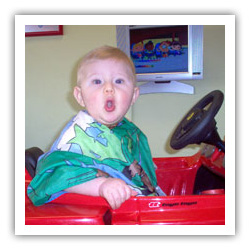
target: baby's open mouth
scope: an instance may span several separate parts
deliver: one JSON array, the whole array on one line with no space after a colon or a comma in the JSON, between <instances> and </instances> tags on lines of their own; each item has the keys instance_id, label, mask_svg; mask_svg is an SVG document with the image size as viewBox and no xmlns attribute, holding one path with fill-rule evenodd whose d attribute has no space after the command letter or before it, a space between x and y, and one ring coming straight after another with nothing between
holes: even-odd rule
<instances>
[{"instance_id":1,"label":"baby's open mouth","mask_svg":"<svg viewBox=\"0 0 250 250\"><path fill-rule=\"evenodd\" d=\"M105 109L107 112L111 112L115 110L115 105L114 100L107 100L105 104Z\"/></svg>"}]
</instances>

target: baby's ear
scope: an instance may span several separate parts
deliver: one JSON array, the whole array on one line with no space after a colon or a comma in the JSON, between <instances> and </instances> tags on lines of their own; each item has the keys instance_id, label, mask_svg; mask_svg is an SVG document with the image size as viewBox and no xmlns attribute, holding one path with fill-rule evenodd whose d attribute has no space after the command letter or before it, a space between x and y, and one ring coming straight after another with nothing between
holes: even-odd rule
<instances>
[{"instance_id":1,"label":"baby's ear","mask_svg":"<svg viewBox=\"0 0 250 250\"><path fill-rule=\"evenodd\" d=\"M140 92L138 87L136 87L135 86L134 91L133 97L131 105L133 105L136 101L139 96Z\"/></svg>"},{"instance_id":2,"label":"baby's ear","mask_svg":"<svg viewBox=\"0 0 250 250\"><path fill-rule=\"evenodd\" d=\"M85 107L85 105L82 95L81 88L79 86L75 86L77 87L74 87L73 94L77 102L83 107Z\"/></svg>"}]
</instances>

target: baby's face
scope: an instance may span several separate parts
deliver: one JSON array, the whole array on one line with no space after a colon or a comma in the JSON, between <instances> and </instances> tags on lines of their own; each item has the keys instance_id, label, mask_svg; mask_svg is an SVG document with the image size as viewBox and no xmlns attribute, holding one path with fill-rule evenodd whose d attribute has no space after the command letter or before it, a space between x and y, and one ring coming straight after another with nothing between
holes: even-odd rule
<instances>
[{"instance_id":1,"label":"baby's face","mask_svg":"<svg viewBox=\"0 0 250 250\"><path fill-rule=\"evenodd\" d=\"M103 124L108 126L116 124L121 121L127 112L131 105L135 102L139 95L139 89L134 85L130 70L126 64L122 62L109 59L104 60L97 60L85 65L83 74L82 81L80 86L75 87L74 91L74 95L79 104L87 109L89 113L94 119Z\"/></svg>"}]
</instances>

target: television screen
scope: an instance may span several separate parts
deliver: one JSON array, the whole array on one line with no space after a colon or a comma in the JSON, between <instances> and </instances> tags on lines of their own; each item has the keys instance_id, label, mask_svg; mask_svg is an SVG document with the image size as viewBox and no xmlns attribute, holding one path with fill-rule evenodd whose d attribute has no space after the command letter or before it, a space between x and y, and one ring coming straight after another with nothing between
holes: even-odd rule
<instances>
[{"instance_id":1,"label":"television screen","mask_svg":"<svg viewBox=\"0 0 250 250\"><path fill-rule=\"evenodd\" d=\"M133 29L133 27L130 28L130 54L135 66L137 74L150 73L168 73L175 72L184 73L188 72L188 25L183 25L179 26L165 26L148 28L139 28Z\"/></svg>"},{"instance_id":2,"label":"television screen","mask_svg":"<svg viewBox=\"0 0 250 250\"><path fill-rule=\"evenodd\" d=\"M140 81L140 94L164 92L173 92L193 94L194 92L194 87L189 84L180 82L178 81L187 80L203 79L203 25L117 25L117 46L131 58L135 66L137 79L138 84Z\"/></svg>"}]
</instances>

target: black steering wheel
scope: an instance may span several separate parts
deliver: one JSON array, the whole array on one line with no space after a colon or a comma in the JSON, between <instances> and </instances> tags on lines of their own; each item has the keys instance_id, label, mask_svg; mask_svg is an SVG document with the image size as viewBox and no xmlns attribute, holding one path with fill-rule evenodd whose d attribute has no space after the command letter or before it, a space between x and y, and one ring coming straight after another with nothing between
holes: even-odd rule
<instances>
[{"instance_id":1,"label":"black steering wheel","mask_svg":"<svg viewBox=\"0 0 250 250\"><path fill-rule=\"evenodd\" d=\"M175 149L180 149L190 144L195 144L206 143L214 145L224 152L225 152L225 144L220 138L217 132L216 123L214 118L221 106L223 102L224 96L222 92L217 90L211 92L201 99L186 115L179 124L173 134L170 143L171 147Z\"/></svg>"}]
</instances>

